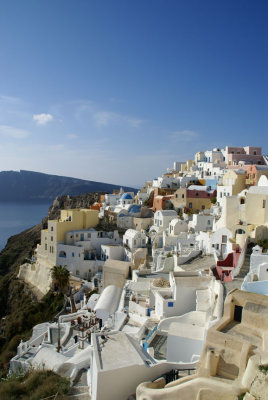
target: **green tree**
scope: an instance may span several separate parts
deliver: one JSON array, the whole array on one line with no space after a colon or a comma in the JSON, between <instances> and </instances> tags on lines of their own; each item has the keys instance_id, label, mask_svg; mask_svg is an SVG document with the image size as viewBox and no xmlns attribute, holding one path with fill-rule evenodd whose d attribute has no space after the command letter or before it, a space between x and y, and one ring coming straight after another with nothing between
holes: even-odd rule
<instances>
[{"instance_id":1,"label":"green tree","mask_svg":"<svg viewBox=\"0 0 268 400\"><path fill-rule=\"evenodd\" d=\"M68 288L70 279L70 273L67 269L66 266L56 265L52 268L52 278L58 289L60 293L65 293L67 288Z\"/></svg>"}]
</instances>

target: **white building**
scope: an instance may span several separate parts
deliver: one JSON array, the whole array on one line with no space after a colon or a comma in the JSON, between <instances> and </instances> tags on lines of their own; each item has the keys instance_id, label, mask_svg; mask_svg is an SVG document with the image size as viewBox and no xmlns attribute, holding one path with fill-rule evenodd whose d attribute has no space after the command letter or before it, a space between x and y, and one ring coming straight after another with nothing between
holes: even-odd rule
<instances>
[{"instance_id":1,"label":"white building","mask_svg":"<svg viewBox=\"0 0 268 400\"><path fill-rule=\"evenodd\" d=\"M192 218L192 222L191 220L188 225L190 231L194 232L207 231L211 231L213 228L214 216L210 214L198 213L200 214L194 214Z\"/></svg>"},{"instance_id":2,"label":"white building","mask_svg":"<svg viewBox=\"0 0 268 400\"><path fill-rule=\"evenodd\" d=\"M154 230L155 231L162 231L168 228L170 221L178 216L175 210L159 210L155 212L154 217L154 221L153 225L150 229L150 231Z\"/></svg>"},{"instance_id":3,"label":"white building","mask_svg":"<svg viewBox=\"0 0 268 400\"><path fill-rule=\"evenodd\" d=\"M128 229L125 233L123 237L123 244L125 248L125 260L128 261L134 261L134 254L137 250L142 248L146 249L146 254L147 252L146 246L147 242L147 238L145 233L132 229Z\"/></svg>"},{"instance_id":4,"label":"white building","mask_svg":"<svg viewBox=\"0 0 268 400\"><path fill-rule=\"evenodd\" d=\"M97 231L93 228L88 230L70 231L65 234L65 243L57 243L56 250L57 257L56 260L56 264L59 265L66 266L72 275L80 277L84 279L90 279L94 276L96 272L101 271L104 262L101 258L101 245L104 244L116 245L122 243L122 241L119 236L118 231L111 232Z\"/></svg>"}]
</instances>

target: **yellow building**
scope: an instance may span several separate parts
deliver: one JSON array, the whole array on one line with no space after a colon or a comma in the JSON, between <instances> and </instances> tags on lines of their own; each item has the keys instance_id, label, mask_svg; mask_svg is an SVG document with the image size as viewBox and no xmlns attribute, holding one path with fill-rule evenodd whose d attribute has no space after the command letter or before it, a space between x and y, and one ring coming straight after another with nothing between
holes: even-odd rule
<instances>
[{"instance_id":1,"label":"yellow building","mask_svg":"<svg viewBox=\"0 0 268 400\"><path fill-rule=\"evenodd\" d=\"M246 188L245 182L246 180L246 171L244 170L238 169L240 170L228 170L223 176L223 185L226 186L231 186L232 188L232 194L230 195L236 195Z\"/></svg>"},{"instance_id":2,"label":"yellow building","mask_svg":"<svg viewBox=\"0 0 268 400\"><path fill-rule=\"evenodd\" d=\"M202 152L197 152L195 155L195 161L196 165L199 161L204 161L202 162L206 161L205 152L201 151Z\"/></svg>"},{"instance_id":3,"label":"yellow building","mask_svg":"<svg viewBox=\"0 0 268 400\"><path fill-rule=\"evenodd\" d=\"M183 172L190 171L193 165L195 165L195 162L192 160L187 160L186 163L182 164L181 167L181 172Z\"/></svg>"},{"instance_id":4,"label":"yellow building","mask_svg":"<svg viewBox=\"0 0 268 400\"><path fill-rule=\"evenodd\" d=\"M56 250L57 243L64 242L65 235L68 231L77 230L86 230L94 227L98 225L99 219L98 214L98 210L84 209L73 209L69 210L61 210L61 215L59 220L48 220L48 229L41 230L41 243L37 249L38 258L46 259L54 266L56 262Z\"/></svg>"}]
</instances>

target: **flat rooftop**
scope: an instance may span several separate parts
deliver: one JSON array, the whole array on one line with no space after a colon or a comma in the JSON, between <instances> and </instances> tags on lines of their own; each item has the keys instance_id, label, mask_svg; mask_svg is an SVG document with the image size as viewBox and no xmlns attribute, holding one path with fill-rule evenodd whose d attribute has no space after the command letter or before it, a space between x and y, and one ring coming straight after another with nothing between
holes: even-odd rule
<instances>
[{"instance_id":1,"label":"flat rooftop","mask_svg":"<svg viewBox=\"0 0 268 400\"><path fill-rule=\"evenodd\" d=\"M126 334L121 332L116 332L118 333L105 334L106 339L102 339L100 334L95 336L96 342L95 355L98 359L97 364L99 364L99 368L102 370L106 370L117 369L133 365L144 365L147 359L148 360L153 363L153 359L142 350L142 348L137 348L132 341Z\"/></svg>"}]
</instances>

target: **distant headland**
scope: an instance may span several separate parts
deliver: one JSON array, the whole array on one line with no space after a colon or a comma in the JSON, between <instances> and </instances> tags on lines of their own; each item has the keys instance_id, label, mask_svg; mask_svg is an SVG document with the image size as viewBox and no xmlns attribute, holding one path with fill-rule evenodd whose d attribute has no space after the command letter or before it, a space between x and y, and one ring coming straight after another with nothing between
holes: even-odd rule
<instances>
[{"instance_id":1,"label":"distant headland","mask_svg":"<svg viewBox=\"0 0 268 400\"><path fill-rule=\"evenodd\" d=\"M58 196L69 195L71 196L91 192L106 192L111 193L120 187L120 185L111 184L85 180L36 172L32 171L21 170L19 171L0 171L0 201L19 202L44 202L53 201ZM137 190L130 187L124 187L124 191L132 191L136 192Z\"/></svg>"}]
</instances>

